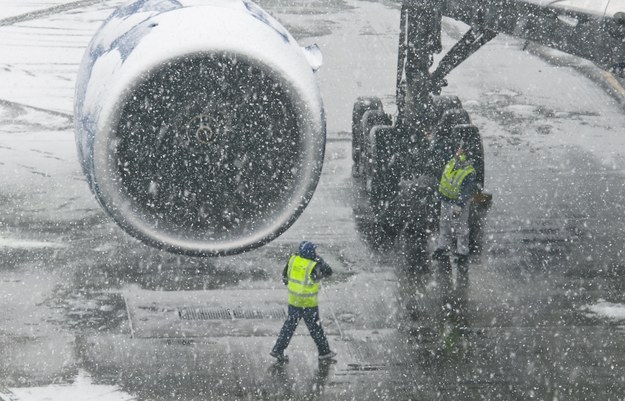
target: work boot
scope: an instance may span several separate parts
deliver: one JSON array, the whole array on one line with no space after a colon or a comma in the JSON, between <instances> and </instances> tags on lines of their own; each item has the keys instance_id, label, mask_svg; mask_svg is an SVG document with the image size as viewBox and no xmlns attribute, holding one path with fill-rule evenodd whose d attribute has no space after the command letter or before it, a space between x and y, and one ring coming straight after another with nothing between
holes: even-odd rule
<instances>
[{"instance_id":1,"label":"work boot","mask_svg":"<svg viewBox=\"0 0 625 401\"><path fill-rule=\"evenodd\" d=\"M279 353L275 351L272 350L270 353L270 356L274 357L279 362L288 362L289 359L288 356L283 354L284 353Z\"/></svg>"},{"instance_id":2,"label":"work boot","mask_svg":"<svg viewBox=\"0 0 625 401\"><path fill-rule=\"evenodd\" d=\"M335 353L337 352L330 351L324 354L320 355L319 355L318 359L321 360L333 359L337 354Z\"/></svg>"}]
</instances>

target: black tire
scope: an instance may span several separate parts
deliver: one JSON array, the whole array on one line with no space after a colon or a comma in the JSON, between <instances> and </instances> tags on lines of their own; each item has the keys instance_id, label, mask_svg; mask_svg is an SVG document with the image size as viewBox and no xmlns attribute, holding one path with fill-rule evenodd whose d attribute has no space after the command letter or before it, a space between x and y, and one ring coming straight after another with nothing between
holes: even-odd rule
<instances>
[{"instance_id":1,"label":"black tire","mask_svg":"<svg viewBox=\"0 0 625 401\"><path fill-rule=\"evenodd\" d=\"M363 142L363 150L362 174L355 181L357 189L355 215L358 228L363 238L375 251L387 251L394 242L398 232L395 221L396 215L394 208L397 191L398 179L391 157L394 152L392 148L395 131L394 127L387 125L376 125L369 130L369 134ZM363 124L366 128L369 123L377 118L374 111L368 111L363 117Z\"/></svg>"},{"instance_id":2,"label":"black tire","mask_svg":"<svg viewBox=\"0 0 625 401\"><path fill-rule=\"evenodd\" d=\"M435 120L440 121L443 115L447 110L454 109L463 109L462 104L459 97L451 95L445 95L443 96L432 96L432 99L435 111Z\"/></svg>"},{"instance_id":3,"label":"black tire","mask_svg":"<svg viewBox=\"0 0 625 401\"><path fill-rule=\"evenodd\" d=\"M458 132L454 132L454 128L459 125L470 124L470 118L467 112L461 108L451 108L443 112L432 134L431 159L429 165L431 174L440 179L444 166L454 154L460 141Z\"/></svg>"},{"instance_id":4,"label":"black tire","mask_svg":"<svg viewBox=\"0 0 625 401\"><path fill-rule=\"evenodd\" d=\"M384 204L390 202L396 193L397 187L399 180L393 168L395 166L391 163L391 159L394 154L393 144L393 138L395 134L394 127L387 125L375 125L369 132L368 138L365 142L365 149L366 161L363 160L365 185L370 203L374 206L374 210L381 210Z\"/></svg>"},{"instance_id":5,"label":"black tire","mask_svg":"<svg viewBox=\"0 0 625 401\"><path fill-rule=\"evenodd\" d=\"M402 267L409 272L418 273L426 272L429 270L428 263L428 254L427 243L428 237L424 228L420 226L420 222L410 222L404 228L398 238L398 250L400 254L402 262Z\"/></svg>"},{"instance_id":6,"label":"black tire","mask_svg":"<svg viewBox=\"0 0 625 401\"><path fill-rule=\"evenodd\" d=\"M352 119L352 159L354 163L353 171L357 174L361 158L362 148L362 143L364 136L369 133L363 131L362 118L367 111L374 110L379 110L383 112L383 106L381 100L376 97L359 97L353 106Z\"/></svg>"},{"instance_id":7,"label":"black tire","mask_svg":"<svg viewBox=\"0 0 625 401\"><path fill-rule=\"evenodd\" d=\"M477 127L471 124L459 124L454 127L452 135L460 141L464 142L464 148L466 153L469 154L473 161L473 165L476 171L478 185L483 188L485 174L484 151L482 138Z\"/></svg>"},{"instance_id":8,"label":"black tire","mask_svg":"<svg viewBox=\"0 0 625 401\"><path fill-rule=\"evenodd\" d=\"M421 176L414 180L402 182L399 199L402 228L398 240L398 248L404 269L416 273L428 271L428 241L431 235L438 227L439 204L436 194L436 188L437 180L428 176Z\"/></svg>"}]
</instances>

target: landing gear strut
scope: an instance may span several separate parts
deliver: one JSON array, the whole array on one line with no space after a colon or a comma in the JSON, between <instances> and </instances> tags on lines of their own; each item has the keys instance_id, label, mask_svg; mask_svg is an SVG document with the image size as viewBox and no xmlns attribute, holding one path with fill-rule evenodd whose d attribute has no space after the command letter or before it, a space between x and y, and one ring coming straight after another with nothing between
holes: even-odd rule
<instances>
[{"instance_id":1,"label":"landing gear strut","mask_svg":"<svg viewBox=\"0 0 625 401\"><path fill-rule=\"evenodd\" d=\"M471 122L459 99L454 96L439 96L441 87L445 85L445 76L471 54L495 36L495 32L470 30L441 61L433 73L428 72L433 63L433 55L441 51L441 13L438 1L404 1L401 12L396 98L397 114L393 117L385 113L381 99L374 97L361 97L354 104L352 118L352 134L353 176L355 184L355 215L359 230L366 243L376 250L387 250L396 245L403 258L403 264L413 270L427 269L428 257L428 238L438 230L439 204L436 191L443 167L462 140L466 150L473 154L479 185L483 188L484 178L483 145L478 129ZM480 251L481 222L486 209L478 204L471 216L472 238L472 250Z\"/></svg>"}]
</instances>

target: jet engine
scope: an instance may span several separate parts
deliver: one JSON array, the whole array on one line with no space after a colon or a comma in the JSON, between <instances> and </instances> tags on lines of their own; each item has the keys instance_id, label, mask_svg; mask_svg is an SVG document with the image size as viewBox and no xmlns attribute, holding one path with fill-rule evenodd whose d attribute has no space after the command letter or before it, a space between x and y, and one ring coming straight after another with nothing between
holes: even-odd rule
<instances>
[{"instance_id":1,"label":"jet engine","mask_svg":"<svg viewBox=\"0 0 625 401\"><path fill-rule=\"evenodd\" d=\"M283 26L255 4L247 0L216 0L208 2L166 0L140 0L120 7L107 19L89 44L80 67L75 96L75 128L79 159L92 191L103 208L124 230L150 245L173 252L199 256L211 256L235 254L263 245L283 233L298 217L311 199L321 172L325 146L325 120L322 102L314 73L321 63L321 55L316 46L301 48Z\"/></svg>"}]
</instances>

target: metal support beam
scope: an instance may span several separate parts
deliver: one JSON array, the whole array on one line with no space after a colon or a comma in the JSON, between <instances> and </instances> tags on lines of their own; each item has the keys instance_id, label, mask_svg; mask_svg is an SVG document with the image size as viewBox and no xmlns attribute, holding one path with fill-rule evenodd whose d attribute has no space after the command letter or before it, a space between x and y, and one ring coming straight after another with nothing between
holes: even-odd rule
<instances>
[{"instance_id":1,"label":"metal support beam","mask_svg":"<svg viewBox=\"0 0 625 401\"><path fill-rule=\"evenodd\" d=\"M401 137L423 137L422 133L429 129L433 108L431 97L432 88L431 77L429 70L433 63L433 56L441 51L441 26L442 12L439 0L407 1L402 4L401 14L400 37L397 76L398 129Z\"/></svg>"},{"instance_id":2,"label":"metal support beam","mask_svg":"<svg viewBox=\"0 0 625 401\"><path fill-rule=\"evenodd\" d=\"M621 11L609 15L603 9L599 10L592 2L563 2L557 1L547 2L531 0L445 0L444 15L465 23L479 31L490 30L529 40L592 61L601 68L608 69L625 62L625 12Z\"/></svg>"},{"instance_id":3,"label":"metal support beam","mask_svg":"<svg viewBox=\"0 0 625 401\"><path fill-rule=\"evenodd\" d=\"M457 42L443 58L439 63L436 70L432 74L432 92L439 95L442 87L447 85L445 78L449 72L459 65L480 48L494 38L497 34L497 32L487 29L481 32L471 29L466 33L461 40Z\"/></svg>"}]
</instances>

